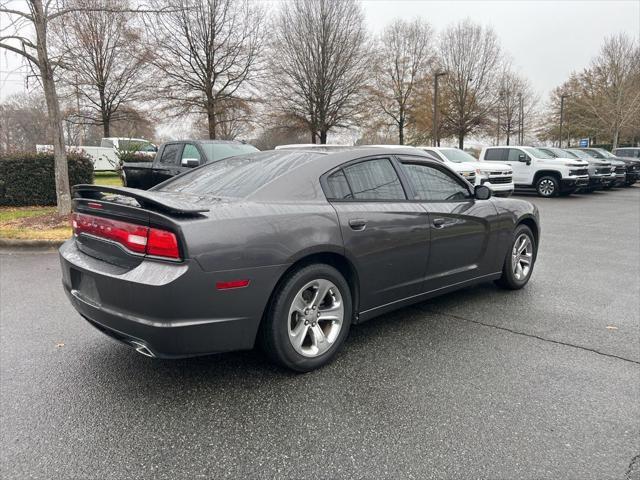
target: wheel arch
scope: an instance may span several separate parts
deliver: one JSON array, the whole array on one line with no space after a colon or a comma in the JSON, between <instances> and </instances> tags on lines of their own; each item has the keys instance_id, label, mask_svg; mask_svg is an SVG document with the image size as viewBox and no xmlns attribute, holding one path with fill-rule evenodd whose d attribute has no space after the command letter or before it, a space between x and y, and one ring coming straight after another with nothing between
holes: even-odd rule
<instances>
[{"instance_id":1,"label":"wheel arch","mask_svg":"<svg viewBox=\"0 0 640 480\"><path fill-rule=\"evenodd\" d=\"M276 293L288 276L299 269L312 264L326 264L335 268L343 275L349 286L352 299L352 312L354 324L358 322L358 317L360 294L360 286L358 274L354 265L346 256L331 249L308 252L298 257L280 276L276 282L270 294L264 309L260 323L260 329L264 323L264 320L271 306Z\"/></svg>"},{"instance_id":2,"label":"wheel arch","mask_svg":"<svg viewBox=\"0 0 640 480\"><path fill-rule=\"evenodd\" d=\"M558 182L560 187L562 179L562 175L559 171L555 170L541 170L537 172L536 172L534 176L534 184L536 184L541 177L544 176L552 176L556 178Z\"/></svg>"},{"instance_id":3,"label":"wheel arch","mask_svg":"<svg viewBox=\"0 0 640 480\"><path fill-rule=\"evenodd\" d=\"M520 225L524 225L530 228L534 237L536 252L539 246L540 230L537 220L532 216L528 215L520 218L516 223L515 228L516 228Z\"/></svg>"}]
</instances>

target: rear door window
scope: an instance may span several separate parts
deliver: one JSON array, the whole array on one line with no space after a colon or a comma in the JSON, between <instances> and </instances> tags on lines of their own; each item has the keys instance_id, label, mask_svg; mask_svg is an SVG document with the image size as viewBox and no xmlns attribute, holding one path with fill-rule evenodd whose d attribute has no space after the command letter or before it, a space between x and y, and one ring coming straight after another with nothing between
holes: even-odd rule
<instances>
[{"instance_id":1,"label":"rear door window","mask_svg":"<svg viewBox=\"0 0 640 480\"><path fill-rule=\"evenodd\" d=\"M485 151L484 160L491 161L502 161L506 160L507 149L503 148L489 148Z\"/></svg>"},{"instance_id":2,"label":"rear door window","mask_svg":"<svg viewBox=\"0 0 640 480\"><path fill-rule=\"evenodd\" d=\"M179 165L182 151L184 144L178 143L169 144L164 147L160 160L160 164L164 166L175 166Z\"/></svg>"},{"instance_id":3,"label":"rear door window","mask_svg":"<svg viewBox=\"0 0 640 480\"><path fill-rule=\"evenodd\" d=\"M353 197L352 193L343 171L341 170L334 173L327 177L327 182L330 192L329 196L333 199L338 199L342 200L347 199L352 199Z\"/></svg>"},{"instance_id":4,"label":"rear door window","mask_svg":"<svg viewBox=\"0 0 640 480\"><path fill-rule=\"evenodd\" d=\"M347 181L350 187L354 199L359 200L405 200L406 196L398 175L390 160L385 158L365 161L348 166L343 169Z\"/></svg>"}]
</instances>

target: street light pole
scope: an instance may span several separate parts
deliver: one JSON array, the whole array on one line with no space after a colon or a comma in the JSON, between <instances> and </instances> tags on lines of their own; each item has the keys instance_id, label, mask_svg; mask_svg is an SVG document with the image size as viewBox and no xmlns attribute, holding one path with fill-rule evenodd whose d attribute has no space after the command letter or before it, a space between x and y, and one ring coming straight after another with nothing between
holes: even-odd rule
<instances>
[{"instance_id":1,"label":"street light pole","mask_svg":"<svg viewBox=\"0 0 640 480\"><path fill-rule=\"evenodd\" d=\"M434 147L439 147L439 133L438 124L439 120L438 91L438 78L441 76L447 75L447 72L436 72L434 76L434 89L433 112L433 140L432 142Z\"/></svg>"},{"instance_id":2,"label":"street light pole","mask_svg":"<svg viewBox=\"0 0 640 480\"><path fill-rule=\"evenodd\" d=\"M564 99L569 97L571 95L565 94L561 94L560 118L560 122L559 141L559 148L562 148L562 135L563 125L564 105Z\"/></svg>"}]
</instances>

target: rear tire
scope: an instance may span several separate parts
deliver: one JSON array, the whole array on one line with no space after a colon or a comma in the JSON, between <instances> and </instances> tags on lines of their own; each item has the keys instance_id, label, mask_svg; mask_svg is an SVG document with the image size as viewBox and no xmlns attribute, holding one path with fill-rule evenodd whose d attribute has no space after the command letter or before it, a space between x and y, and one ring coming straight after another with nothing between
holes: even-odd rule
<instances>
[{"instance_id":1,"label":"rear tire","mask_svg":"<svg viewBox=\"0 0 640 480\"><path fill-rule=\"evenodd\" d=\"M548 198L553 197L559 194L560 190L560 186L558 181L556 177L551 175L544 175L537 179L536 186L536 190L538 195L542 197Z\"/></svg>"},{"instance_id":2,"label":"rear tire","mask_svg":"<svg viewBox=\"0 0 640 480\"><path fill-rule=\"evenodd\" d=\"M298 372L308 372L321 367L333 360L343 344L349 332L352 316L352 301L349 285L339 271L327 264L311 264L290 273L281 283L270 304L260 332L260 343L267 356L275 363Z\"/></svg>"},{"instance_id":3,"label":"rear tire","mask_svg":"<svg viewBox=\"0 0 640 480\"><path fill-rule=\"evenodd\" d=\"M527 225L519 224L514 231L512 240L506 253L502 271L502 275L495 283L503 288L511 290L515 290L523 288L528 282L531 276L535 263L537 255L537 246L533 235L530 228Z\"/></svg>"}]
</instances>

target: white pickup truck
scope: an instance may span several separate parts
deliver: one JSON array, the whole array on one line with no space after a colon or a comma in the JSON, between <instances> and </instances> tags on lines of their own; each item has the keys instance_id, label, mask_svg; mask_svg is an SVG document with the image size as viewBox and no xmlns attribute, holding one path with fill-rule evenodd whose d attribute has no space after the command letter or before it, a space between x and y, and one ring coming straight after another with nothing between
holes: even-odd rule
<instances>
[{"instance_id":1,"label":"white pickup truck","mask_svg":"<svg viewBox=\"0 0 640 480\"><path fill-rule=\"evenodd\" d=\"M476 174L475 179L475 185L485 185L490 188L495 196L510 196L514 190L514 184L512 178L513 172L511 166L504 163L496 163L489 164L476 160L473 156L462 150L457 148L441 147L419 146L418 148L433 155L439 160L448 165L454 169L458 166L462 165L475 169Z\"/></svg>"},{"instance_id":2,"label":"white pickup truck","mask_svg":"<svg viewBox=\"0 0 640 480\"><path fill-rule=\"evenodd\" d=\"M527 190L534 189L541 197L552 197L558 195L567 195L579 188L585 188L589 185L588 162L578 159L565 159L555 158L551 155L536 148L524 146L483 147L479 160L488 164L495 162L506 163L513 168L513 179L516 190Z\"/></svg>"},{"instance_id":3,"label":"white pickup truck","mask_svg":"<svg viewBox=\"0 0 640 480\"><path fill-rule=\"evenodd\" d=\"M83 152L87 154L93 163L94 167L94 171L112 171L117 169L119 162L118 152L131 151L139 153L149 157L151 162L157 151L157 146L147 140L135 138L115 137L102 138L100 146L67 146L67 151ZM37 145L36 150L40 153L53 152L53 145Z\"/></svg>"}]
</instances>

